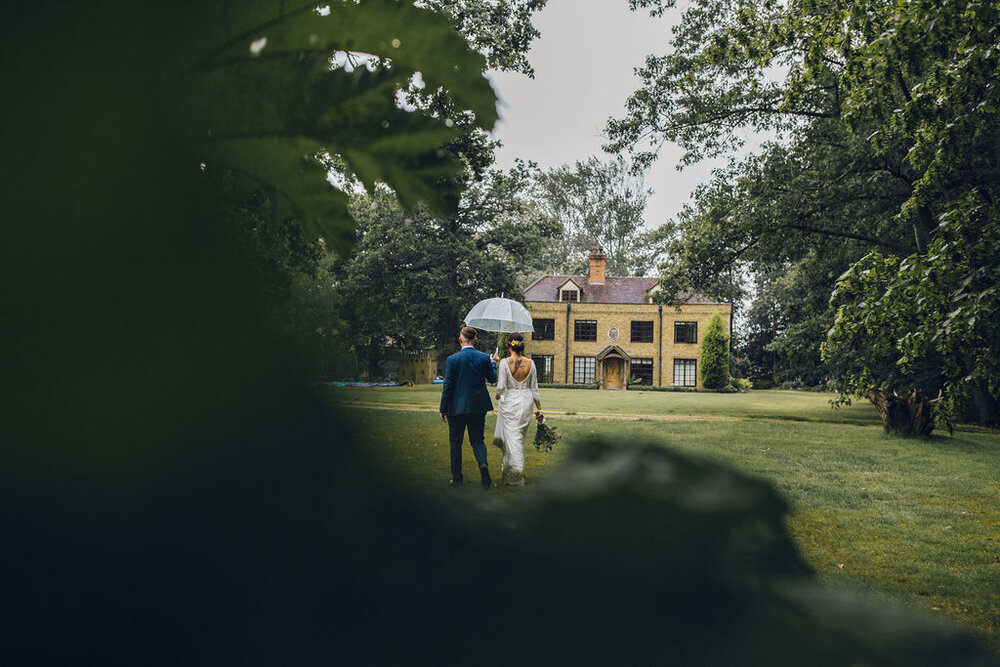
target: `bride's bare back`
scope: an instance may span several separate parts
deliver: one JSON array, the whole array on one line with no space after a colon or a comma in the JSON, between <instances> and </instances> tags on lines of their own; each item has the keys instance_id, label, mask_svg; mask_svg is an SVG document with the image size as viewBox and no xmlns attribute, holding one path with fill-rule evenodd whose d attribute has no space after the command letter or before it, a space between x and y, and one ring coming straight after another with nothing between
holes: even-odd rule
<instances>
[{"instance_id":1,"label":"bride's bare back","mask_svg":"<svg viewBox=\"0 0 1000 667\"><path fill-rule=\"evenodd\" d=\"M516 357L512 356L506 360L512 377L515 381L520 382L524 381L530 373L531 365L530 361L522 357Z\"/></svg>"}]
</instances>

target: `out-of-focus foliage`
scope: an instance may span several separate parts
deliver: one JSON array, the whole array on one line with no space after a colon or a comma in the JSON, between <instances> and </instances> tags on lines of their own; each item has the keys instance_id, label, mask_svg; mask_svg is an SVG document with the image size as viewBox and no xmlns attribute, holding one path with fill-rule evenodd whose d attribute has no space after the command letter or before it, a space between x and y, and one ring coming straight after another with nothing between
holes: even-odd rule
<instances>
[{"instance_id":1,"label":"out-of-focus foliage","mask_svg":"<svg viewBox=\"0 0 1000 667\"><path fill-rule=\"evenodd\" d=\"M342 336L347 326L338 311L335 286L329 275L339 259L335 253L326 252L323 241L307 236L295 219L276 217L271 200L262 190L251 191L245 199L240 197L240 177L224 171L218 180L217 191L221 204L220 220L233 234L232 242L249 258L252 283L259 286L258 298L270 314L271 326L293 343L294 364L301 377L316 379L353 376L355 362Z\"/></svg>"},{"instance_id":2,"label":"out-of-focus foliage","mask_svg":"<svg viewBox=\"0 0 1000 667\"><path fill-rule=\"evenodd\" d=\"M448 18L471 46L484 55L486 68L519 72L533 78L533 70L527 58L527 53L532 41L540 34L531 23L534 12L540 11L548 0L426 0L420 4ZM484 130L487 126L474 114L463 112L463 107L445 87L426 86L423 81L414 81L406 88L404 99L407 104L433 117L448 119L458 131L458 136L444 144L445 150L461 158L468 170L459 176L460 188L464 188L468 179L481 180L493 165L496 143Z\"/></svg>"},{"instance_id":3,"label":"out-of-focus foliage","mask_svg":"<svg viewBox=\"0 0 1000 667\"><path fill-rule=\"evenodd\" d=\"M314 173L304 181L291 174L285 187L300 188L311 182L316 190L281 193L268 183L263 191L237 188L247 169L243 158L208 166L208 174L219 173L241 213L250 200L258 203L255 217L232 222L246 231L261 265L268 271L271 296L280 296L281 327L296 340L297 362L308 375L319 378L352 377L358 373L356 351L372 360L385 348L429 345L439 339L437 300L424 300L421 289L429 290L426 276L400 274L379 282L389 274L372 256L363 268L346 259L356 238L367 238L366 256L374 253L394 266L395 255L428 251L418 241L428 238L425 230L382 227L387 233L355 236L349 209L321 219L339 227L334 236L317 226L302 204L340 205L365 188L384 210L393 209L398 226L431 225L434 216L454 217L467 214L467 205L460 214L453 200L472 197L492 165L496 143L485 133L484 108L466 112L476 91L431 84L446 78L433 68L453 69L451 84L462 83L457 73L472 63L459 59L444 65L434 59L449 56L457 34L449 34L441 54L427 47L451 24L486 58L477 65L531 72L523 53L536 35L529 18L544 2L475 1L421 3L420 21L409 21L416 9L407 5L386 25L364 28L393 34L385 52L362 46L375 43L363 31L331 41L338 49L320 48L315 58L301 52L279 56L269 51L274 40L255 40L247 61L282 90L284 98L269 94L253 103L264 108L266 120L272 127L297 125L306 134L334 140L300 166ZM222 113L215 101L218 77L231 77L229 63L203 83L213 86L212 95L201 96L205 115ZM260 83L245 89L241 78L230 100L237 116L250 114L241 95L262 90ZM386 13L378 1L364 8L350 7L348 22ZM305 23L345 21L343 2L335 4L331 16L310 12ZM387 152L402 145L429 152L423 157ZM307 247L312 256L285 256L287 244ZM336 175L337 190L317 178L325 171ZM256 62L266 56L273 61L266 73ZM265 147L267 170L278 156ZM366 180L358 161L375 169ZM422 304L425 310L412 320L413 304ZM337 250L336 256L319 258L323 248ZM318 35L310 34L310 46L321 47ZM419 58L431 61L415 75ZM276 25L304 19L281 17ZM378 156L367 148L370 142L378 143ZM408 23L404 32L393 32L398 23ZM443 16L426 19L427 9ZM481 88L486 80L478 76L474 86ZM293 66L284 73L285 59ZM367 280L353 273L360 268ZM314 121L321 127L303 128Z\"/></svg>"},{"instance_id":4,"label":"out-of-focus foliage","mask_svg":"<svg viewBox=\"0 0 1000 667\"><path fill-rule=\"evenodd\" d=\"M885 257L893 266L879 272L882 294L890 298L905 292L923 304L945 304L962 297L958 316L995 330L999 325L985 279L1000 260L993 238L963 249L982 233L992 234L1000 176L999 79L1000 8L989 0L960 0L938 3L885 3L874 0L848 3L698 0L686 8L668 56L650 56L640 73L644 84L628 101L626 117L608 123L611 150L632 150L639 166L650 163L662 141L676 142L686 150L685 163L729 153L742 144L746 130L773 132L779 141L720 176L682 217L680 274L696 287L713 284L705 277L734 262L769 275L795 266L812 252L858 263L855 274L866 272L869 252L877 265ZM980 422L997 422L998 389L985 379L996 355L974 327L941 327L936 310L920 307L904 329L895 310L861 310L857 304L887 303L889 299L868 299L875 283L846 278L837 291L839 340L832 340L824 357L845 394L859 395L865 385L943 386L951 402L974 396ZM655 16L675 6L670 0L635 0L631 6L649 8ZM835 287L811 282L814 303ZM933 266L919 283L912 276ZM859 367L857 349L869 350ZM936 278L957 273L956 280Z\"/></svg>"},{"instance_id":5,"label":"out-of-focus foliage","mask_svg":"<svg viewBox=\"0 0 1000 667\"><path fill-rule=\"evenodd\" d=\"M272 1L249 6L237 3L210 7L189 18L200 30L178 64L182 75L181 99L188 105L200 157L211 168L228 168L266 188L280 217L295 217L311 235L324 237L332 249L347 250L354 228L347 212L347 194L330 186L322 155L335 155L348 174L360 180L369 190L379 182L388 184L407 207L422 201L445 213L455 210L459 193L457 181L465 164L442 145L459 137L460 129L453 118L405 110L396 99L419 74L426 89L447 91L454 116L469 110L480 128L490 129L496 119L495 96L483 73L486 59L469 47L447 16L399 0L333 1L322 13L314 3ZM370 68L331 67L332 58L339 52L360 52L379 56Z\"/></svg>"}]
</instances>

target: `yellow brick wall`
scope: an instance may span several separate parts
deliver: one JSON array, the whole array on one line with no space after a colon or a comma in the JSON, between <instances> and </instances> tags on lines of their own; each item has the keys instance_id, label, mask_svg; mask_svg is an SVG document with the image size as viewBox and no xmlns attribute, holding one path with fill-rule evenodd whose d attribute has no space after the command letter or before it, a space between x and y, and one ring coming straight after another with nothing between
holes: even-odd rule
<instances>
[{"instance_id":1,"label":"yellow brick wall","mask_svg":"<svg viewBox=\"0 0 1000 667\"><path fill-rule=\"evenodd\" d=\"M563 302L525 302L533 318L554 318L555 340L535 341L531 335L526 336L526 355L553 355L553 382L573 382L573 356L594 356L609 345L616 344L632 357L653 358L653 385L670 386L673 382L673 359L698 359L697 382L701 388L700 346L709 320L714 312L720 312L728 334L731 308L730 304L686 305L679 310L671 306L662 306L662 376L660 353L660 321L659 306L655 304L617 304L571 303L567 328L567 304ZM698 322L698 342L694 344L674 343L674 324L677 320ZM597 340L593 342L577 342L573 340L575 320L597 320ZM653 322L653 343L631 343L631 324L632 320ZM617 328L619 333L617 340L613 341L608 337L611 328ZM569 340L568 375L566 348L567 336Z\"/></svg>"},{"instance_id":2,"label":"yellow brick wall","mask_svg":"<svg viewBox=\"0 0 1000 667\"><path fill-rule=\"evenodd\" d=\"M434 351L428 350L402 355L399 361L398 381L403 382L411 381L415 384L429 384L436 378L436 357Z\"/></svg>"}]
</instances>

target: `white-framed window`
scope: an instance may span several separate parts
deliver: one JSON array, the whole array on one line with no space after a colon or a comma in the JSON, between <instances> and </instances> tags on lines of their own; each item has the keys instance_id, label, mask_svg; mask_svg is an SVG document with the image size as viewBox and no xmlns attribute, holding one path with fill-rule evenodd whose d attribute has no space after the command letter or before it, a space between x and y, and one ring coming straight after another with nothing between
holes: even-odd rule
<instances>
[{"instance_id":1,"label":"white-framed window","mask_svg":"<svg viewBox=\"0 0 1000 667\"><path fill-rule=\"evenodd\" d=\"M595 379L596 360L595 357L578 357L574 357L573 372L573 382L579 384L586 384L593 383Z\"/></svg>"},{"instance_id":2,"label":"white-framed window","mask_svg":"<svg viewBox=\"0 0 1000 667\"><path fill-rule=\"evenodd\" d=\"M691 387L696 387L697 381L697 361L694 359L674 359L674 376L673 383L676 386Z\"/></svg>"}]
</instances>

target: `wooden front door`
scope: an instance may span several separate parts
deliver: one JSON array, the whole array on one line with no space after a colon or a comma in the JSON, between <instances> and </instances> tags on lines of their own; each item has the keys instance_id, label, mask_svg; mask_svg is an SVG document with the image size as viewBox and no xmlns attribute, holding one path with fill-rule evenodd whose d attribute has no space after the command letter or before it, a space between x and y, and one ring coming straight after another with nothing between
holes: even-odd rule
<instances>
[{"instance_id":1,"label":"wooden front door","mask_svg":"<svg viewBox=\"0 0 1000 667\"><path fill-rule=\"evenodd\" d=\"M609 389L619 389L623 388L623 360L609 357L604 359L603 364L604 372L603 383L603 387Z\"/></svg>"}]
</instances>

